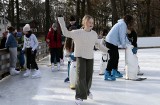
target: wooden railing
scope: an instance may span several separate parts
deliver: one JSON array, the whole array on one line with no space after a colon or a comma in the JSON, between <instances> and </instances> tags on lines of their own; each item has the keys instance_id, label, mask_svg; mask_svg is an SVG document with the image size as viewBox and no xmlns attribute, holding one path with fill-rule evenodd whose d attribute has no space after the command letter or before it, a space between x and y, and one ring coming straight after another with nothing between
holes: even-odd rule
<instances>
[{"instance_id":1,"label":"wooden railing","mask_svg":"<svg viewBox=\"0 0 160 105\"><path fill-rule=\"evenodd\" d=\"M8 53L6 49L0 49L0 79L3 78L4 74L7 73L8 73L10 64L9 63L9 57L10 59L9 51ZM49 51L47 46L45 42L41 43L39 43L39 45L37 49L37 53L36 60L39 60L43 58L48 55Z\"/></svg>"},{"instance_id":2,"label":"wooden railing","mask_svg":"<svg viewBox=\"0 0 160 105\"><path fill-rule=\"evenodd\" d=\"M2 77L1 76L3 76L3 74L7 73L9 69L9 60L10 56L6 49L0 49L0 76L0 80Z\"/></svg>"}]
</instances>

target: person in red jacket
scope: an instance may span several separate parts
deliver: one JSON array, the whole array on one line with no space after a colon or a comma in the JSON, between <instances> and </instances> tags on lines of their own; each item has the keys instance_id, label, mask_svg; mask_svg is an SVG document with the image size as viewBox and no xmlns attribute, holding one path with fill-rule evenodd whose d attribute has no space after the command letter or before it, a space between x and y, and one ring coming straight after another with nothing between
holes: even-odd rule
<instances>
[{"instance_id":1,"label":"person in red jacket","mask_svg":"<svg viewBox=\"0 0 160 105\"><path fill-rule=\"evenodd\" d=\"M60 70L60 54L59 56L60 52L60 49L62 46L61 30L58 23L53 23L51 28L50 29L46 38L46 41L49 46L51 58L50 58L52 66L51 65L51 70L54 71L55 67L55 58L56 60L57 66L57 70Z\"/></svg>"}]
</instances>

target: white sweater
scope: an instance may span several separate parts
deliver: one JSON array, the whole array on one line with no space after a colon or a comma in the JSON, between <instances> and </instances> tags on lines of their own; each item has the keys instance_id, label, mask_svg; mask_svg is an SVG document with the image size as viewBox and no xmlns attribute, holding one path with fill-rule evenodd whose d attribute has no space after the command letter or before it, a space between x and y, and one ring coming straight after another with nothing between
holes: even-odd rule
<instances>
[{"instance_id":1,"label":"white sweater","mask_svg":"<svg viewBox=\"0 0 160 105\"><path fill-rule=\"evenodd\" d=\"M33 52L36 48L37 50L38 45L38 41L35 35L34 34L30 34L32 35L28 38L24 35L24 42L22 50L25 50L25 48L32 48L32 50Z\"/></svg>"},{"instance_id":2,"label":"white sweater","mask_svg":"<svg viewBox=\"0 0 160 105\"><path fill-rule=\"evenodd\" d=\"M92 30L89 32L85 31L84 29L80 29L69 31L67 29L65 25L64 18L62 17L58 17L58 20L59 22L64 36L69 37L73 39L75 44L74 52L74 56L77 57L81 57L87 59L93 59L93 52L94 46L95 44L97 48L98 47L101 50L105 52L109 51L108 50L108 48L104 47L106 46L101 45L99 41L98 40L97 36L98 36L96 32Z\"/></svg>"}]
</instances>

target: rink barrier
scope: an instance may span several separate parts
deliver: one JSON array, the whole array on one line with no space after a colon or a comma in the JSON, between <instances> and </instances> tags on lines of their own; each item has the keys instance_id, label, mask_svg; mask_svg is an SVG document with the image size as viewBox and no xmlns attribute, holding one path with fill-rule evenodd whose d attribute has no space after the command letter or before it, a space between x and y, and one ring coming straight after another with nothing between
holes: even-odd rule
<instances>
[{"instance_id":1,"label":"rink barrier","mask_svg":"<svg viewBox=\"0 0 160 105\"><path fill-rule=\"evenodd\" d=\"M6 49L0 49L0 79L4 77L4 75L8 72L9 68L9 60L10 56Z\"/></svg>"},{"instance_id":2,"label":"rink barrier","mask_svg":"<svg viewBox=\"0 0 160 105\"><path fill-rule=\"evenodd\" d=\"M144 49L145 48L160 48L160 37L138 37L137 44L138 44L138 48Z\"/></svg>"},{"instance_id":3,"label":"rink barrier","mask_svg":"<svg viewBox=\"0 0 160 105\"><path fill-rule=\"evenodd\" d=\"M9 71L9 65L10 67L9 63L9 60L10 56L8 51L7 53L7 49L0 49L0 79L4 77L5 77L6 73L7 75ZM37 49L37 54L36 59L37 61L43 58L48 55L49 51L46 43L44 41L43 43L39 43L39 45Z\"/></svg>"},{"instance_id":4,"label":"rink barrier","mask_svg":"<svg viewBox=\"0 0 160 105\"><path fill-rule=\"evenodd\" d=\"M137 41L138 49L142 49L155 48L160 48L160 37L138 37ZM119 46L119 49L123 49L122 46Z\"/></svg>"},{"instance_id":5,"label":"rink barrier","mask_svg":"<svg viewBox=\"0 0 160 105\"><path fill-rule=\"evenodd\" d=\"M44 43L39 43L39 45L37 49L37 53L36 60L38 61L47 56L49 52L48 46L47 46L46 42L42 42Z\"/></svg>"}]
</instances>

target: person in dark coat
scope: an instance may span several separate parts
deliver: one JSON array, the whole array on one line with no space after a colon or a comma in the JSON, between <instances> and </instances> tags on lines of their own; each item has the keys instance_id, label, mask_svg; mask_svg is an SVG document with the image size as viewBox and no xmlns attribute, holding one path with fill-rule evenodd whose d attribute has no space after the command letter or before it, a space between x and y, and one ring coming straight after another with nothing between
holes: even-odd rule
<instances>
[{"instance_id":1,"label":"person in dark coat","mask_svg":"<svg viewBox=\"0 0 160 105\"><path fill-rule=\"evenodd\" d=\"M49 46L51 57L50 61L51 60L52 67L51 65L51 70L54 71L55 67L54 68L55 64L55 58L56 60L57 66L57 70L60 70L60 52L62 45L62 37L60 28L58 23L53 23L51 29L50 27L50 32L49 30L48 34L46 38L46 41Z\"/></svg>"},{"instance_id":2,"label":"person in dark coat","mask_svg":"<svg viewBox=\"0 0 160 105\"><path fill-rule=\"evenodd\" d=\"M5 47L5 45L7 38L8 31L5 31L3 34L3 36L1 40L0 49L6 48Z\"/></svg>"}]
</instances>

